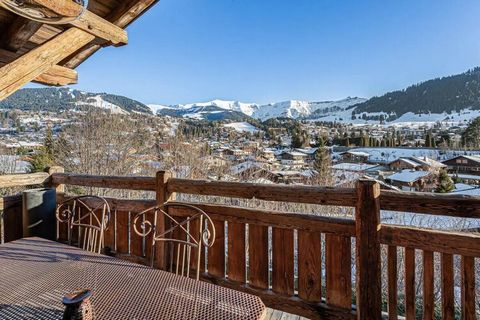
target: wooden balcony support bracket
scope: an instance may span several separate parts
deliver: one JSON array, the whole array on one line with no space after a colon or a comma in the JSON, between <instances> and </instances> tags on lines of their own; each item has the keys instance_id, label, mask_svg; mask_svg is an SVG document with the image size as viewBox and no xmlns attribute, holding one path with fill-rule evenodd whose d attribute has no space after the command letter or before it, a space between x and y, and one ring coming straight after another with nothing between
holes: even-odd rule
<instances>
[{"instance_id":1,"label":"wooden balcony support bracket","mask_svg":"<svg viewBox=\"0 0 480 320\"><path fill-rule=\"evenodd\" d=\"M115 45L124 45L128 43L127 31L87 10L82 15L83 7L75 2L70 0L32 0L37 4L46 8L60 15L70 17L68 16L75 17L80 15L80 17L69 23L73 26Z\"/></svg>"},{"instance_id":2,"label":"wooden balcony support bracket","mask_svg":"<svg viewBox=\"0 0 480 320\"><path fill-rule=\"evenodd\" d=\"M60 34L54 38L6 65L0 68L0 101L7 97L29 82L34 80L41 75L48 71L63 59L76 51L95 39L95 36L76 28L71 28Z\"/></svg>"},{"instance_id":3,"label":"wooden balcony support bracket","mask_svg":"<svg viewBox=\"0 0 480 320\"><path fill-rule=\"evenodd\" d=\"M357 184L356 226L356 248L357 256L356 265L357 279L356 283L357 301L357 319L381 319L381 259L379 233L380 221L380 185L374 181L364 180L359 180Z\"/></svg>"}]
</instances>

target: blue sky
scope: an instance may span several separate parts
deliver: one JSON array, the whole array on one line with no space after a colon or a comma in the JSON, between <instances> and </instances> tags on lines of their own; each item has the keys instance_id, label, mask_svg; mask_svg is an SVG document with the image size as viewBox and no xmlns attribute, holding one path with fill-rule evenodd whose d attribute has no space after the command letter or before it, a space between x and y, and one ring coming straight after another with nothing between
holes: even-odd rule
<instances>
[{"instance_id":1,"label":"blue sky","mask_svg":"<svg viewBox=\"0 0 480 320\"><path fill-rule=\"evenodd\" d=\"M104 49L79 67L80 82L75 88L96 92L107 92L121 94L148 103L170 104L205 101L217 98L263 103L292 99L317 101L355 96L370 97L428 79L462 72L480 64L480 30L479 25L480 1L476 0L374 0L161 0L157 5L128 28L130 42L128 46Z\"/></svg>"}]
</instances>

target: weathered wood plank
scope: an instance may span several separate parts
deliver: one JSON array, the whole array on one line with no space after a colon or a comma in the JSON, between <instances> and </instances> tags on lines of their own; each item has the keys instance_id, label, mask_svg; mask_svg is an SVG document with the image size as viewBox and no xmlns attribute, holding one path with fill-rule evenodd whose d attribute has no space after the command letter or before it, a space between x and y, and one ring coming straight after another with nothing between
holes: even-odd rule
<instances>
[{"instance_id":1,"label":"weathered wood plank","mask_svg":"<svg viewBox=\"0 0 480 320\"><path fill-rule=\"evenodd\" d=\"M461 195L450 195L421 192L400 192L396 191L382 190L380 200L382 210L388 210L404 212L410 212L451 216L457 217L476 218L480 218L480 198L475 196Z\"/></svg>"},{"instance_id":2,"label":"weathered wood plank","mask_svg":"<svg viewBox=\"0 0 480 320\"><path fill-rule=\"evenodd\" d=\"M454 280L453 261L453 257L451 254L447 254L443 253L441 256L442 292L442 319L447 320L451 320L455 319L454 291Z\"/></svg>"},{"instance_id":3,"label":"weathered wood plank","mask_svg":"<svg viewBox=\"0 0 480 320\"><path fill-rule=\"evenodd\" d=\"M423 319L434 319L434 259L434 255L432 251L423 251Z\"/></svg>"},{"instance_id":4,"label":"weathered wood plank","mask_svg":"<svg viewBox=\"0 0 480 320\"><path fill-rule=\"evenodd\" d=\"M351 265L351 240L350 238L327 234L325 238L326 240L326 260L325 264L326 268L326 298L327 304L344 308L351 308L352 302L352 289L351 274L352 270Z\"/></svg>"},{"instance_id":5,"label":"weathered wood plank","mask_svg":"<svg viewBox=\"0 0 480 320\"><path fill-rule=\"evenodd\" d=\"M317 216L309 214L305 214L278 212L266 210L251 209L237 206L224 206L211 204L191 203L193 205L207 212L211 218L219 220L225 220L230 222L243 223L266 226L272 226L280 228L303 230L313 232L330 233L342 236L351 237L355 236L355 221L350 219L345 219Z\"/></svg>"},{"instance_id":6,"label":"weathered wood plank","mask_svg":"<svg viewBox=\"0 0 480 320\"><path fill-rule=\"evenodd\" d=\"M39 5L49 9L57 14L69 17L79 17L70 22L70 24L83 31L108 41L114 44L119 44L123 45L128 43L128 37L126 31L106 20L88 10L84 12L82 6L73 1L65 0L31 0Z\"/></svg>"},{"instance_id":7,"label":"weathered wood plank","mask_svg":"<svg viewBox=\"0 0 480 320\"><path fill-rule=\"evenodd\" d=\"M233 223L228 223L228 255L227 270L228 278L233 281L237 281L242 283L246 283L246 255L245 240L246 242L245 233L245 224Z\"/></svg>"},{"instance_id":8,"label":"weathered wood plank","mask_svg":"<svg viewBox=\"0 0 480 320\"><path fill-rule=\"evenodd\" d=\"M272 290L276 293L287 295L294 295L294 245L293 230L276 228L272 228Z\"/></svg>"},{"instance_id":9,"label":"weathered wood plank","mask_svg":"<svg viewBox=\"0 0 480 320\"><path fill-rule=\"evenodd\" d=\"M133 177L129 176L97 176L80 174L62 173L56 173L52 175L53 183L61 184L83 186L118 189L153 191L157 191L156 181L155 177L141 177L137 176Z\"/></svg>"},{"instance_id":10,"label":"weathered wood plank","mask_svg":"<svg viewBox=\"0 0 480 320\"><path fill-rule=\"evenodd\" d=\"M42 74L38 76L31 81L42 84L54 86L59 86L72 84L76 84L78 80L78 75L76 71L72 69L57 65L54 65ZM0 48L0 68L14 61L21 56L17 53L11 52Z\"/></svg>"},{"instance_id":11,"label":"weathered wood plank","mask_svg":"<svg viewBox=\"0 0 480 320\"><path fill-rule=\"evenodd\" d=\"M125 28L136 19L140 16L148 9L159 1L157 0L125 0L120 2L114 11L105 18L107 20L121 28ZM70 57L63 62L66 67L75 68L79 65L86 59L103 47L99 44L91 43L86 46Z\"/></svg>"},{"instance_id":12,"label":"weathered wood plank","mask_svg":"<svg viewBox=\"0 0 480 320\"><path fill-rule=\"evenodd\" d=\"M37 172L39 173L23 174L0 175L0 188L4 188L24 186L34 185L41 184L45 183L49 178L49 174L45 172Z\"/></svg>"},{"instance_id":13,"label":"weathered wood plank","mask_svg":"<svg viewBox=\"0 0 480 320\"><path fill-rule=\"evenodd\" d=\"M467 320L472 320L476 319L476 307L475 284L475 263L474 258L470 257L466 257L462 256L461 268L462 290L461 302L462 312L462 319Z\"/></svg>"},{"instance_id":14,"label":"weathered wood plank","mask_svg":"<svg viewBox=\"0 0 480 320\"><path fill-rule=\"evenodd\" d=\"M398 283L397 274L397 265L398 261L397 246L388 246L387 261L387 267L388 299L388 315L390 320L394 320L398 319L398 292L397 281Z\"/></svg>"},{"instance_id":15,"label":"weathered wood plank","mask_svg":"<svg viewBox=\"0 0 480 320\"><path fill-rule=\"evenodd\" d=\"M376 182L368 180L358 180L356 190L357 190L356 221L356 273L357 277L356 282L357 319L380 319L382 310L381 264L380 243L378 233L378 229L380 222L380 185Z\"/></svg>"},{"instance_id":16,"label":"weathered wood plank","mask_svg":"<svg viewBox=\"0 0 480 320\"><path fill-rule=\"evenodd\" d=\"M271 290L262 290L246 285L238 285L238 282L231 281L224 279L203 275L201 279L211 283L243 292L255 295L261 298L263 302L266 306L294 314L300 315L309 319L356 319L356 314L351 308L347 309L337 307L323 303L317 303L305 301L293 296L286 296L278 294L273 294Z\"/></svg>"},{"instance_id":17,"label":"weathered wood plank","mask_svg":"<svg viewBox=\"0 0 480 320\"><path fill-rule=\"evenodd\" d=\"M215 231L216 236L215 241L212 247L208 248L208 273L215 277L225 278L225 222L221 220L213 220Z\"/></svg>"},{"instance_id":18,"label":"weathered wood plank","mask_svg":"<svg viewBox=\"0 0 480 320\"><path fill-rule=\"evenodd\" d=\"M467 256L480 257L480 246L477 245L480 241L480 235L471 233L443 231L428 229L423 229L412 227L382 225L380 231L380 239L382 244L401 246L431 251L463 255Z\"/></svg>"},{"instance_id":19,"label":"weathered wood plank","mask_svg":"<svg viewBox=\"0 0 480 320\"><path fill-rule=\"evenodd\" d=\"M94 36L76 28L72 28L64 32L42 45L34 49L12 62L0 68L0 100L4 99L23 86L48 70L59 62L64 58L94 39Z\"/></svg>"},{"instance_id":20,"label":"weathered wood plank","mask_svg":"<svg viewBox=\"0 0 480 320\"><path fill-rule=\"evenodd\" d=\"M117 244L116 253L119 254L129 254L129 212L123 211L116 211L116 218L117 223L116 234Z\"/></svg>"},{"instance_id":21,"label":"weathered wood plank","mask_svg":"<svg viewBox=\"0 0 480 320\"><path fill-rule=\"evenodd\" d=\"M272 201L279 201L338 206L355 206L356 200L355 189L339 188L332 188L309 186L296 186L247 183L217 181L201 180L175 179L171 179L168 184L169 191L182 193L217 196L267 200Z\"/></svg>"},{"instance_id":22,"label":"weathered wood plank","mask_svg":"<svg viewBox=\"0 0 480 320\"><path fill-rule=\"evenodd\" d=\"M406 320L414 320L416 316L415 317L416 311L416 306L415 301L416 303L415 284L415 249L411 248L405 248L405 300Z\"/></svg>"},{"instance_id":23,"label":"weathered wood plank","mask_svg":"<svg viewBox=\"0 0 480 320\"><path fill-rule=\"evenodd\" d=\"M321 234L302 231L298 231L298 294L300 298L308 301L321 302L321 292L322 288L321 283L321 238Z\"/></svg>"},{"instance_id":24,"label":"weathered wood plank","mask_svg":"<svg viewBox=\"0 0 480 320\"><path fill-rule=\"evenodd\" d=\"M15 52L23 47L27 42L41 27L42 23L34 21L18 16L8 28L0 37L0 43L2 43L4 48Z\"/></svg>"},{"instance_id":25,"label":"weathered wood plank","mask_svg":"<svg viewBox=\"0 0 480 320\"><path fill-rule=\"evenodd\" d=\"M268 289L269 285L269 270L268 247L268 227L264 226L249 224L249 229L249 282L251 286L262 289Z\"/></svg>"}]
</instances>

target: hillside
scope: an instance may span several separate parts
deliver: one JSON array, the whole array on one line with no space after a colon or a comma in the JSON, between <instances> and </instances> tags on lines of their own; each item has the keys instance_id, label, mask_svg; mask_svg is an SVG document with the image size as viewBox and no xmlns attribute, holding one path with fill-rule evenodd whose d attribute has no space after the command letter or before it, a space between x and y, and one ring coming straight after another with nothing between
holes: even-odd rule
<instances>
[{"instance_id":1,"label":"hillside","mask_svg":"<svg viewBox=\"0 0 480 320\"><path fill-rule=\"evenodd\" d=\"M37 89L23 89L18 91L6 99L0 102L0 108L5 109L17 109L34 111L38 111L42 110L56 112L66 110L82 110L89 107L94 107L109 110L114 113L127 113L131 112L152 113L150 109L144 104L132 99L122 96L104 93L92 93L66 88L41 88Z\"/></svg>"},{"instance_id":2,"label":"hillside","mask_svg":"<svg viewBox=\"0 0 480 320\"><path fill-rule=\"evenodd\" d=\"M480 110L480 66L464 73L456 75L426 81L409 87L403 90L393 91L379 97L374 97L364 102L351 107L353 116L357 116L365 112L366 114L379 113L384 113L387 121L392 121L407 113L420 114L450 114L459 112L466 109L476 110ZM363 117L368 118L368 115Z\"/></svg>"}]
</instances>

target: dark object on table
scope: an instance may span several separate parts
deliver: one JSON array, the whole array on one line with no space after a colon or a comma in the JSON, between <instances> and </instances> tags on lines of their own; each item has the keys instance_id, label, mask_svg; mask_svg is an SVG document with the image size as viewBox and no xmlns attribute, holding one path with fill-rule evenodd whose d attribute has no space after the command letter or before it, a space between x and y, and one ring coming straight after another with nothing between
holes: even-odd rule
<instances>
[{"instance_id":1,"label":"dark object on table","mask_svg":"<svg viewBox=\"0 0 480 320\"><path fill-rule=\"evenodd\" d=\"M82 290L71 293L65 296L62 301L66 308L63 316L63 320L94 320L93 312L90 300L92 293L90 290Z\"/></svg>"},{"instance_id":2,"label":"dark object on table","mask_svg":"<svg viewBox=\"0 0 480 320\"><path fill-rule=\"evenodd\" d=\"M56 208L56 189L42 188L40 189L34 189L23 191L23 237L36 236L51 240L56 240L56 220L55 216Z\"/></svg>"}]
</instances>

